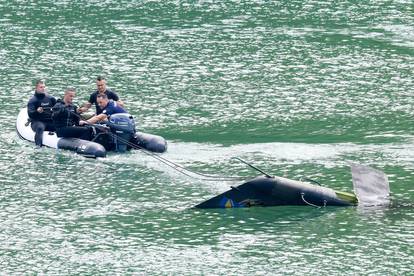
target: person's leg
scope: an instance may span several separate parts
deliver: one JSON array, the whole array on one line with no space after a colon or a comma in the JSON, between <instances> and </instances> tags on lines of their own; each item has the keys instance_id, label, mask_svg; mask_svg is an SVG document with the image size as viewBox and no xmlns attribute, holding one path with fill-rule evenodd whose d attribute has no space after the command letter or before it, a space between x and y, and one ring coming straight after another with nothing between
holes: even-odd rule
<instances>
[{"instance_id":1,"label":"person's leg","mask_svg":"<svg viewBox=\"0 0 414 276\"><path fill-rule=\"evenodd\" d=\"M56 129L56 133L58 137L63 137L65 138L72 137L71 135L71 131L70 131L69 127L61 127L63 128L58 128Z\"/></svg>"},{"instance_id":2,"label":"person's leg","mask_svg":"<svg viewBox=\"0 0 414 276\"><path fill-rule=\"evenodd\" d=\"M42 146L43 134L44 131L46 127L44 123L40 121L34 121L31 123L31 127L35 134L34 141L35 139L35 144L40 147Z\"/></svg>"},{"instance_id":3,"label":"person's leg","mask_svg":"<svg viewBox=\"0 0 414 276\"><path fill-rule=\"evenodd\" d=\"M90 141L92 138L92 129L88 127L76 126L76 131L78 134L80 139L86 140Z\"/></svg>"},{"instance_id":4,"label":"person's leg","mask_svg":"<svg viewBox=\"0 0 414 276\"><path fill-rule=\"evenodd\" d=\"M86 140L91 140L91 131L89 128L83 127L73 126L69 126L71 127L65 127L57 129L57 133L58 137L74 138L78 138Z\"/></svg>"},{"instance_id":5,"label":"person's leg","mask_svg":"<svg viewBox=\"0 0 414 276\"><path fill-rule=\"evenodd\" d=\"M48 131L55 131L55 128L53 123L46 123L45 126L45 130Z\"/></svg>"}]
</instances>

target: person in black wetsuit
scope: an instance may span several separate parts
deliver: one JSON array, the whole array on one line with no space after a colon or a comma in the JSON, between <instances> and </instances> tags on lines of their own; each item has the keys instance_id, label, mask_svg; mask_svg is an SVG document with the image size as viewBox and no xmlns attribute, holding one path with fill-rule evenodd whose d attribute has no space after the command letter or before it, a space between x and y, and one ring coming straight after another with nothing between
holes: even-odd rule
<instances>
[{"instance_id":1,"label":"person in black wetsuit","mask_svg":"<svg viewBox=\"0 0 414 276\"><path fill-rule=\"evenodd\" d=\"M95 104L96 110L96 115L102 114L102 110L99 106L97 102L97 96L100 95L105 95L111 100L116 101L119 106L123 107L123 103L119 98L119 97L116 93L111 90L107 88L105 78L98 76L96 80L97 90L91 94L89 100L78 110L82 113L87 111L92 105L93 104Z\"/></svg>"},{"instance_id":2,"label":"person in black wetsuit","mask_svg":"<svg viewBox=\"0 0 414 276\"><path fill-rule=\"evenodd\" d=\"M55 129L52 122L51 113L51 108L55 105L56 101L54 97L47 94L46 89L45 82L42 80L38 80L36 83L35 92L29 101L27 105L28 115L30 119L31 123L31 127L34 132L35 130L35 144L40 147L43 145L43 131L54 131Z\"/></svg>"},{"instance_id":3,"label":"person in black wetsuit","mask_svg":"<svg viewBox=\"0 0 414 276\"><path fill-rule=\"evenodd\" d=\"M53 121L56 131L58 137L63 137L70 138L68 137L78 138L86 140L91 140L92 136L92 128L85 126L80 126L80 124L84 125L84 121L80 120L80 116L78 113L78 108L73 104L73 100L75 96L75 90L72 88L68 88L64 94L63 100L59 99L52 109L52 117Z\"/></svg>"}]
</instances>

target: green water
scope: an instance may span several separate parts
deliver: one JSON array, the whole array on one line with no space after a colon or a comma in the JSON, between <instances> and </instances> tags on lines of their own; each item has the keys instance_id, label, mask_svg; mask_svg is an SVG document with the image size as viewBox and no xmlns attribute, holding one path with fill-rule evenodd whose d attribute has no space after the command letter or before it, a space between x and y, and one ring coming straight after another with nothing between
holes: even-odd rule
<instances>
[{"instance_id":1,"label":"green water","mask_svg":"<svg viewBox=\"0 0 414 276\"><path fill-rule=\"evenodd\" d=\"M83 275L222 275L411 275L414 264L414 213L413 206L414 138L413 131L414 7L411 1L346 1L340 2L308 1L20 1L0 1L0 123L2 130L0 137L0 274ZM106 75L109 86L117 91L142 130L166 137L170 149L162 156L196 171L212 174L252 177L258 174L233 158L240 157L272 174L297 179L309 177L337 190L352 191L349 162L358 162L381 169L389 176L392 204L388 208L340 208L284 207L223 210L195 210L189 208L239 183L218 181L208 182L187 177L139 152L111 156L101 160L89 160L69 152L34 148L32 144L19 139L14 128L16 116L33 92L33 80L44 77L51 94L59 97L67 86L77 87L77 102L83 103L95 87L94 80L97 75Z\"/></svg>"}]
</instances>

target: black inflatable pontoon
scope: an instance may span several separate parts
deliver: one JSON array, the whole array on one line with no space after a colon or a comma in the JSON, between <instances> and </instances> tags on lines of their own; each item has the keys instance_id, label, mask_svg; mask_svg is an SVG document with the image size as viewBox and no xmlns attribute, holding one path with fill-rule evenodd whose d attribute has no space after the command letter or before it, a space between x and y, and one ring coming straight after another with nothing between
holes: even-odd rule
<instances>
[{"instance_id":1,"label":"black inflatable pontoon","mask_svg":"<svg viewBox=\"0 0 414 276\"><path fill-rule=\"evenodd\" d=\"M163 137L156 135L140 132L135 132L135 124L131 115L125 113L113 114L105 126L96 126L98 133L92 141L89 141L76 138L65 138L57 137L56 132L49 132L45 131L43 135L43 144L48 147L60 149L70 150L87 157L106 157L107 151L124 152L130 149L141 149L161 153L167 151L167 142ZM23 108L19 113L16 122L16 129L19 136L23 139L34 142L34 133L31 127L27 112L27 108ZM102 127L107 130L102 131Z\"/></svg>"}]
</instances>

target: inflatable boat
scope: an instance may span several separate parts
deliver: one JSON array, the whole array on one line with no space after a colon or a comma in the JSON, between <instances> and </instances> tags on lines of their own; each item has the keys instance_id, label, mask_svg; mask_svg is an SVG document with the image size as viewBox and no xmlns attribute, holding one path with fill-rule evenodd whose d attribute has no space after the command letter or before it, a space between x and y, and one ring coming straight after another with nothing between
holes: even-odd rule
<instances>
[{"instance_id":1,"label":"inflatable boat","mask_svg":"<svg viewBox=\"0 0 414 276\"><path fill-rule=\"evenodd\" d=\"M338 206L373 205L382 205L388 203L389 187L387 176L382 172L364 165L356 164L352 164L351 169L353 184L355 193L344 192L306 182L293 180L281 177L267 175L257 177L216 196L201 203L195 206L195 208L237 208L257 206L303 205L307 205L315 207Z\"/></svg>"},{"instance_id":2,"label":"inflatable boat","mask_svg":"<svg viewBox=\"0 0 414 276\"><path fill-rule=\"evenodd\" d=\"M69 150L73 151L86 157L96 158L99 157L105 157L108 151L120 152L124 152L131 149L147 150L148 151L161 153L167 151L167 142L163 137L156 135L135 131L135 124L131 115L125 113L113 114L106 123L102 125L97 125L91 126L97 134L91 141L75 138L62 138L57 136L55 132L44 131L43 136L43 145L51 148ZM23 139L34 143L34 132L31 127L27 111L27 108L22 108L18 114L16 122L16 130L19 136Z\"/></svg>"}]
</instances>

